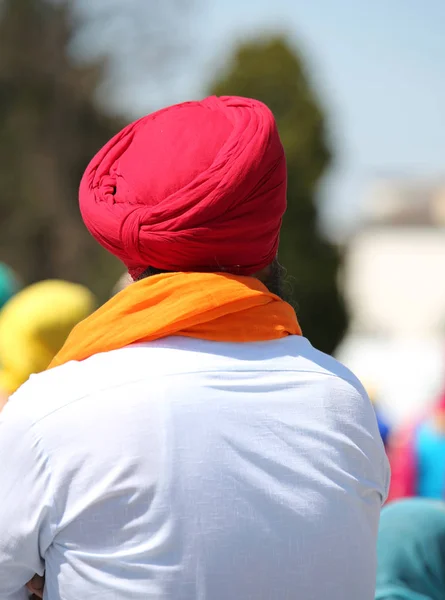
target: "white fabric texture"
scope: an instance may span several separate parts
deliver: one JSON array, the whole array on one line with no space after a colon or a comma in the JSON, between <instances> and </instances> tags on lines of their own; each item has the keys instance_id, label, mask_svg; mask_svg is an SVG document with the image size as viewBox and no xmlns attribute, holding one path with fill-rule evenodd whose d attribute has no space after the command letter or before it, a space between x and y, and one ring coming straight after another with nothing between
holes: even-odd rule
<instances>
[{"instance_id":1,"label":"white fabric texture","mask_svg":"<svg viewBox=\"0 0 445 600\"><path fill-rule=\"evenodd\" d=\"M22 600L24 583L36 573L46 572L46 600L373 600L374 593L377 531L381 505L387 495L389 468L370 401L354 376L336 361L315 350L306 339L294 336L272 342L231 344L176 337L105 353L34 376L14 395L0 417L0 600Z\"/></svg>"}]
</instances>

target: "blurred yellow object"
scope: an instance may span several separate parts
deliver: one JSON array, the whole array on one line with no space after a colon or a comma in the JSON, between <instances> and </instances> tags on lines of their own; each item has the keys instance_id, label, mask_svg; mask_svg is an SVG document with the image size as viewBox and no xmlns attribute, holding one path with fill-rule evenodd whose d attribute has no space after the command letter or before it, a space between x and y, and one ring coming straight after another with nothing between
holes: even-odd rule
<instances>
[{"instance_id":1,"label":"blurred yellow object","mask_svg":"<svg viewBox=\"0 0 445 600\"><path fill-rule=\"evenodd\" d=\"M60 280L48 280L31 285L20 292L6 304L0 314L0 390L7 394L11 394L27 380L31 374L45 370L64 343L72 328L91 313L95 309L96 301L94 295L84 286Z\"/></svg>"}]
</instances>

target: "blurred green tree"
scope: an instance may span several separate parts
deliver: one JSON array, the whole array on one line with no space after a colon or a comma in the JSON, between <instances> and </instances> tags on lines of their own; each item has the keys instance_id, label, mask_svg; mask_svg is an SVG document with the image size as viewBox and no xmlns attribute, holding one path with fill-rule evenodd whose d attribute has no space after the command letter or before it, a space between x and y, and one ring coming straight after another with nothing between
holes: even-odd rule
<instances>
[{"instance_id":1,"label":"blurred green tree","mask_svg":"<svg viewBox=\"0 0 445 600\"><path fill-rule=\"evenodd\" d=\"M307 76L301 59L285 38L277 37L264 40L257 40L242 44L236 51L229 68L211 87L211 92L217 95L237 95L256 98L267 104L274 113L286 153L288 168L288 208L283 225L280 248L280 260L287 270L292 284L292 293L304 333L317 348L329 353L333 351L344 333L347 321L345 309L337 284L340 257L337 248L322 238L317 227L317 211L315 200L317 186L331 159L331 152L328 144L325 121L320 104Z\"/></svg>"},{"instance_id":2,"label":"blurred green tree","mask_svg":"<svg viewBox=\"0 0 445 600\"><path fill-rule=\"evenodd\" d=\"M158 0L154 3L138 0L129 3L112 0L0 0L0 217L2 225L0 240L0 259L15 268L26 283L46 278L60 277L86 284L104 300L124 268L90 237L80 218L77 195L81 175L92 156L125 123L97 102L97 91L105 80L108 93L112 82L130 86L130 78L155 80L157 88L176 57L184 55L182 37L177 33L182 19L186 17L191 0ZM119 40L119 53L115 47L116 36Z\"/></svg>"},{"instance_id":3,"label":"blurred green tree","mask_svg":"<svg viewBox=\"0 0 445 600\"><path fill-rule=\"evenodd\" d=\"M70 56L69 45L73 35L73 22L68 4L37 0L3 0L0 15L0 216L2 227L0 242L0 258L15 268L26 283L46 278L58 277L84 283L103 297L109 292L122 267L92 240L81 221L77 201L77 191L81 175L89 160L99 148L120 127L120 122L104 113L95 103L95 92L101 78L102 62L88 67L76 65Z\"/></svg>"}]
</instances>

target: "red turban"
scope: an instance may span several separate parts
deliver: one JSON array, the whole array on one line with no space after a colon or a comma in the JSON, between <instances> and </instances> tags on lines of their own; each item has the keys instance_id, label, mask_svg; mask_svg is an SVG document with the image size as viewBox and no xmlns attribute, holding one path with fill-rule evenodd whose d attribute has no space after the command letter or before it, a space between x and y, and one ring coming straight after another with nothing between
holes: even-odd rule
<instances>
[{"instance_id":1,"label":"red turban","mask_svg":"<svg viewBox=\"0 0 445 600\"><path fill-rule=\"evenodd\" d=\"M286 204L286 168L284 152L271 111L259 101L237 97L210 97L200 102L190 102L170 107L147 116L129 125L107 143L89 164L80 185L80 207L85 224L97 241L122 261L134 279L149 267L170 271L214 271L225 270L238 274L254 274L272 262L277 253L280 227Z\"/></svg>"}]
</instances>

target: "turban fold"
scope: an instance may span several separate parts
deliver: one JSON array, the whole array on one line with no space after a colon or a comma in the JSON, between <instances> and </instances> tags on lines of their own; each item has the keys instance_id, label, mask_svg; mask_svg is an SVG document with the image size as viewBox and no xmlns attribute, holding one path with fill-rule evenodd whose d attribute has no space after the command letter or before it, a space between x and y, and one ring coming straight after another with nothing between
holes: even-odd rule
<instances>
[{"instance_id":1,"label":"turban fold","mask_svg":"<svg viewBox=\"0 0 445 600\"><path fill-rule=\"evenodd\" d=\"M131 275L136 279L148 266L167 271L226 271L247 275L254 274L272 262L277 253L281 223L286 206L286 166L284 153L272 112L259 101L237 97L210 97L200 102L189 102L167 108L142 118L126 127L106 144L90 163L82 179L80 189L80 209L86 226L97 241L126 265Z\"/></svg>"}]
</instances>

